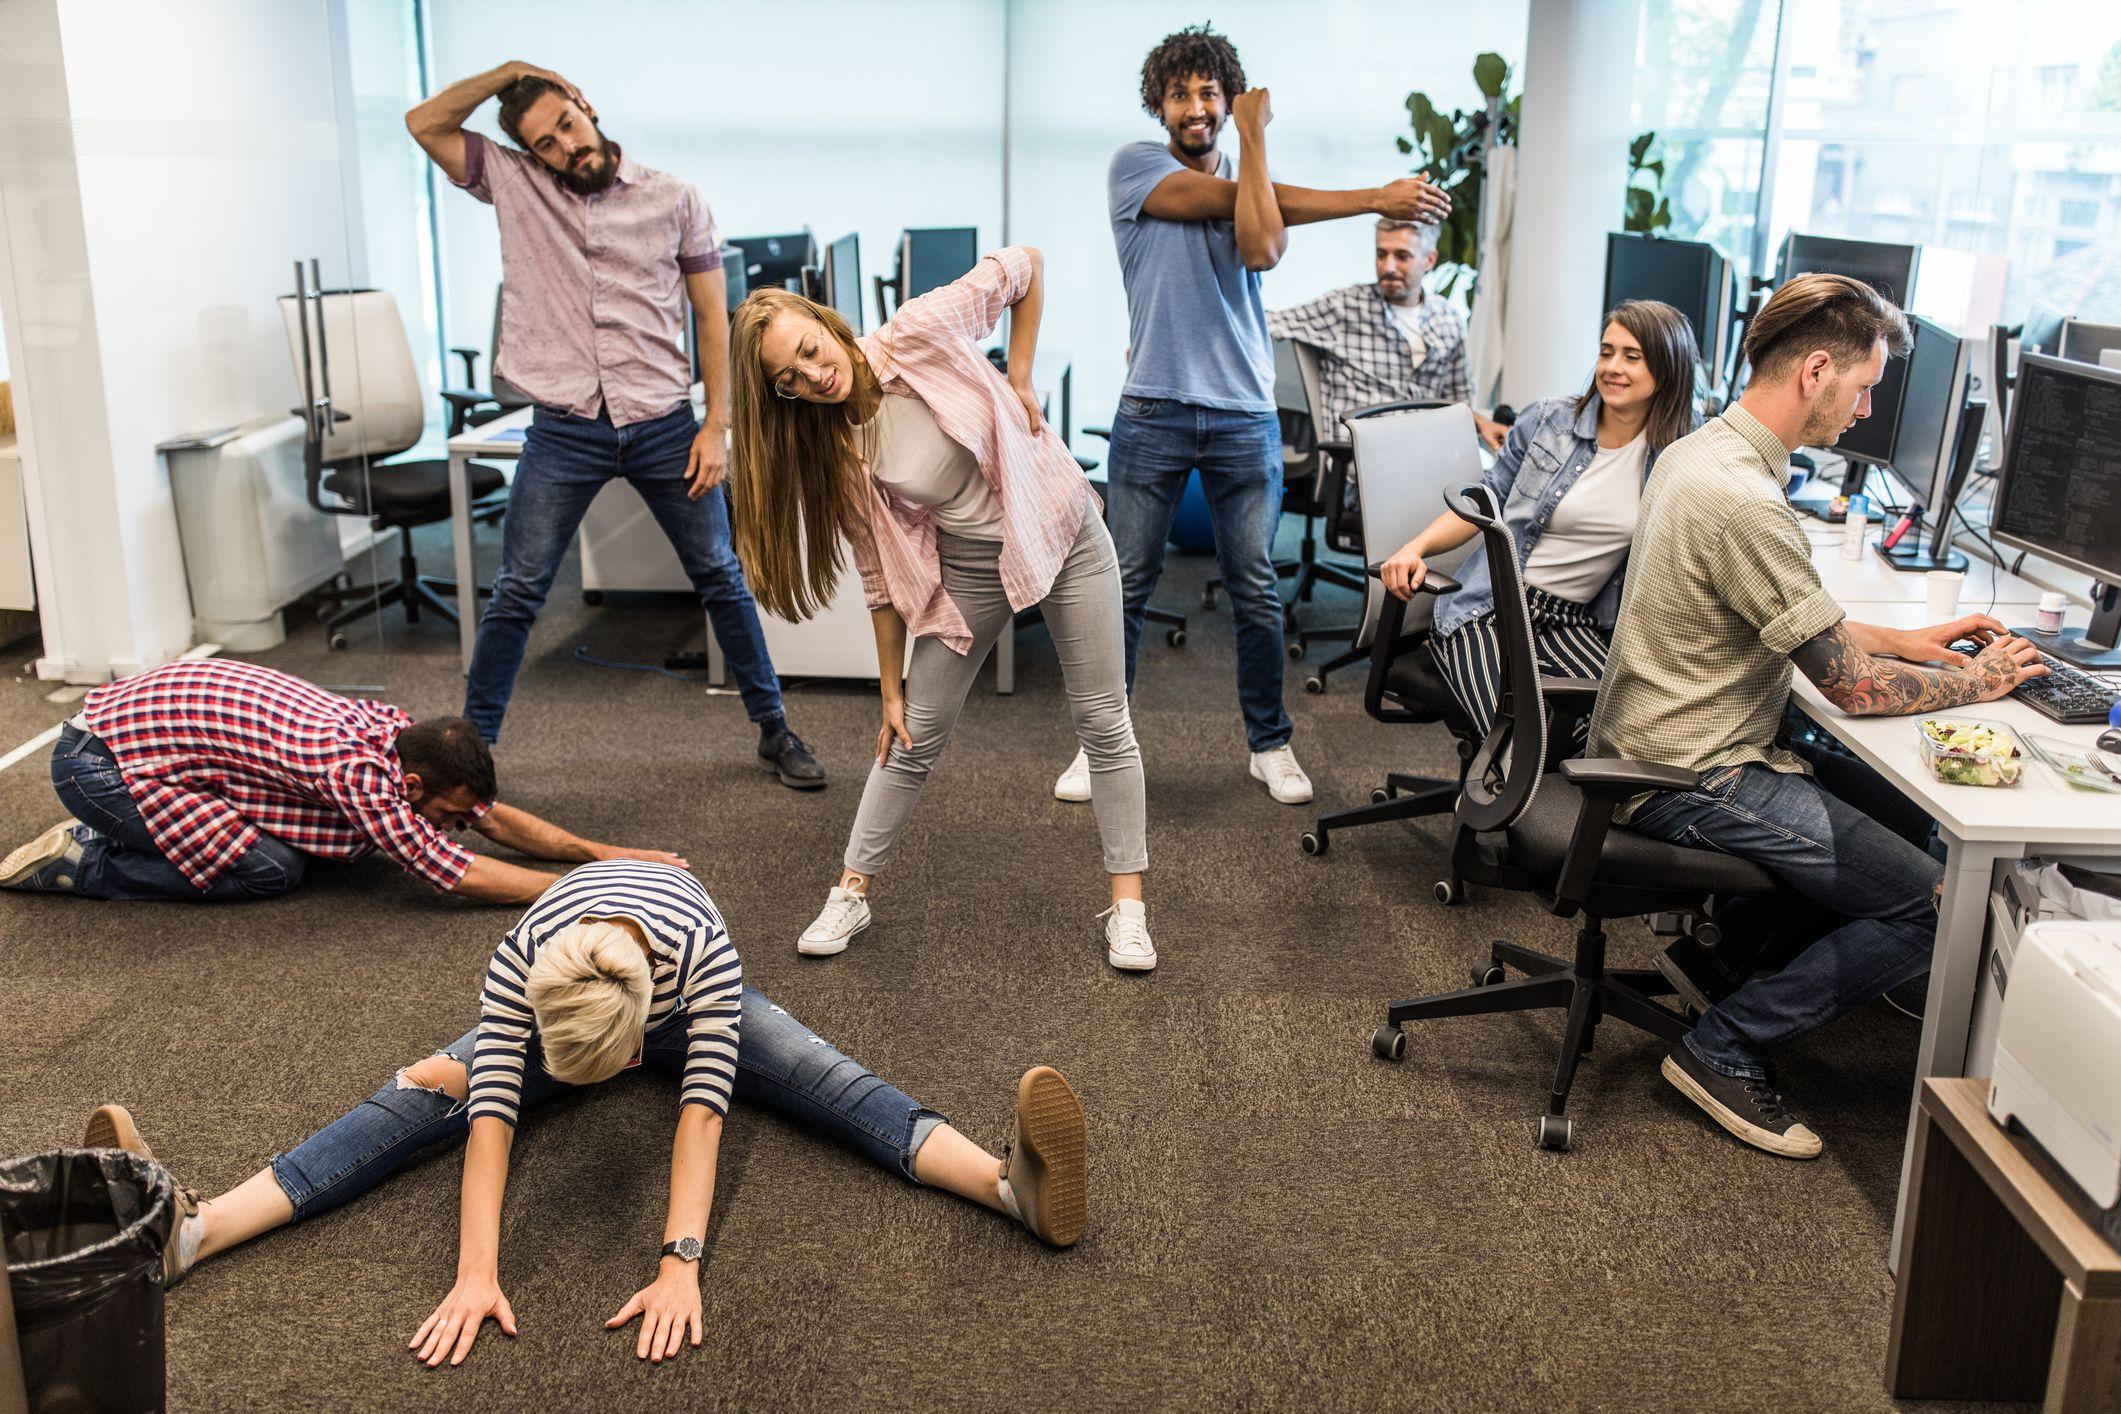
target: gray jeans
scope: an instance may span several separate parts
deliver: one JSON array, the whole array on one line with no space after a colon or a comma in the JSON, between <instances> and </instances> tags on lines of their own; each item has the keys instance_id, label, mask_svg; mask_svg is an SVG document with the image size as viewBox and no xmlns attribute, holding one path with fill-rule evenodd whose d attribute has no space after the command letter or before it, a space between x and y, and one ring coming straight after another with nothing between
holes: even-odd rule
<instances>
[{"instance_id":1,"label":"gray jeans","mask_svg":"<svg viewBox=\"0 0 2121 1414\"><path fill-rule=\"evenodd\" d=\"M1077 736L1089 760L1093 810L1107 874L1141 873L1147 862L1144 779L1125 689L1121 586L1113 541L1086 495L1082 530L1040 606L1057 650ZM905 723L912 747L894 741L884 762L870 771L847 847L844 868L868 876L880 871L913 813L928 775L946 745L975 676L997 638L1014 623L999 572L1000 542L937 534L942 583L974 636L971 651L960 655L932 636L917 639L905 683Z\"/></svg>"}]
</instances>

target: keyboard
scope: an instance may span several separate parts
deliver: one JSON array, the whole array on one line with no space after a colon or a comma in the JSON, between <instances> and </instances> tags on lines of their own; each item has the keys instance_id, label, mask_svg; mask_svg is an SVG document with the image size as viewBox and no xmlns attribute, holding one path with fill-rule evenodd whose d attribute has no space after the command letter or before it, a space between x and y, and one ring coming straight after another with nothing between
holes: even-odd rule
<instances>
[{"instance_id":1,"label":"keyboard","mask_svg":"<svg viewBox=\"0 0 2121 1414\"><path fill-rule=\"evenodd\" d=\"M2052 719L2065 724L2107 723L2112 706L2121 695L2098 679L2071 664L2042 653L2041 660L2049 670L2048 676L2026 680L2009 694ZM1980 646L1967 639L1951 645L1954 650L1971 657L1980 652Z\"/></svg>"}]
</instances>

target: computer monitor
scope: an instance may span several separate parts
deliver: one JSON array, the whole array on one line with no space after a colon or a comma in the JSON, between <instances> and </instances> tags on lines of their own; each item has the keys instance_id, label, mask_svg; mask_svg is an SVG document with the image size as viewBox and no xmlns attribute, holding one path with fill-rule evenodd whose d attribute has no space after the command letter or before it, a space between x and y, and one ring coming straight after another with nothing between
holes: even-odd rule
<instances>
[{"instance_id":1,"label":"computer monitor","mask_svg":"<svg viewBox=\"0 0 2121 1414\"><path fill-rule=\"evenodd\" d=\"M858 234L850 233L833 242L828 248L824 269L826 300L848 323L857 335L863 330L861 277Z\"/></svg>"},{"instance_id":2,"label":"computer monitor","mask_svg":"<svg viewBox=\"0 0 2121 1414\"><path fill-rule=\"evenodd\" d=\"M2121 325L2092 323L2071 318L2063 323L2059 346L2060 356L2066 359L2091 364L2101 364L2103 354L2121 348Z\"/></svg>"},{"instance_id":3,"label":"computer monitor","mask_svg":"<svg viewBox=\"0 0 2121 1414\"><path fill-rule=\"evenodd\" d=\"M2041 301L2033 301L2021 329L2019 347L2021 352L2056 354L2060 349L2063 327L2067 320L2065 313Z\"/></svg>"},{"instance_id":4,"label":"computer monitor","mask_svg":"<svg viewBox=\"0 0 2121 1414\"><path fill-rule=\"evenodd\" d=\"M1787 238L1780 263L1778 285L1804 272L1838 274L1863 281L1903 310L1910 307L1918 271L1921 247L1917 245L1836 238L1794 233Z\"/></svg>"},{"instance_id":5,"label":"computer monitor","mask_svg":"<svg viewBox=\"0 0 2121 1414\"><path fill-rule=\"evenodd\" d=\"M1630 299L1655 299L1680 309L1694 330L1702 362L1713 384L1719 384L1732 317L1732 285L1727 257L1711 243L1631 233L1609 232L1602 309L1609 310Z\"/></svg>"},{"instance_id":6,"label":"computer monitor","mask_svg":"<svg viewBox=\"0 0 2121 1414\"><path fill-rule=\"evenodd\" d=\"M744 272L748 289L771 288L799 289L802 267L817 264L818 254L815 240L806 229L792 234L733 237L731 243L742 248L745 254Z\"/></svg>"},{"instance_id":7,"label":"computer monitor","mask_svg":"<svg viewBox=\"0 0 2121 1414\"><path fill-rule=\"evenodd\" d=\"M978 258L977 228L911 228L902 234L899 252L898 299L902 303L955 280L970 272Z\"/></svg>"},{"instance_id":8,"label":"computer monitor","mask_svg":"<svg viewBox=\"0 0 2121 1414\"><path fill-rule=\"evenodd\" d=\"M2039 636L2018 628L2050 655L2093 668L2121 667L2121 653L2114 650L2121 627L2121 481L2121 371L2037 354L2022 358L2007 438L2007 454L1997 484L1990 528L1993 540L2053 561L2099 580L2090 631Z\"/></svg>"},{"instance_id":9,"label":"computer monitor","mask_svg":"<svg viewBox=\"0 0 2121 1414\"><path fill-rule=\"evenodd\" d=\"M1930 554L1919 529L1926 514L1949 515L1949 505L1940 506L1952 468L1972 366L1972 347L1947 328L1920 316L1910 317L1912 342L1904 361L1903 390L1889 466L1909 493L1908 528L1895 528L1900 538L1890 547L1879 541L1878 550L1896 568L1914 572L1967 567L1964 557L1939 545L1942 554Z\"/></svg>"}]
</instances>

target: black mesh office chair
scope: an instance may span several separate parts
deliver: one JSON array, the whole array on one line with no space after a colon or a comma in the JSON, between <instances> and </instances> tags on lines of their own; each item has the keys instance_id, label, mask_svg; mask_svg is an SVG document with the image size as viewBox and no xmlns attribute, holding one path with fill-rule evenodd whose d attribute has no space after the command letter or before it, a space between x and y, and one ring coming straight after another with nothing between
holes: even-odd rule
<instances>
[{"instance_id":1,"label":"black mesh office chair","mask_svg":"<svg viewBox=\"0 0 2121 1414\"><path fill-rule=\"evenodd\" d=\"M1404 1059L1406 1022L1557 1007L1568 1011L1553 1085L1536 1133L1540 1147L1565 1151L1572 1140L1572 1124L1564 1112L1578 1059L1591 1049L1597 1025L1609 1016L1674 1043L1692 1027L1687 1017L1653 999L1674 990L1657 971L1607 968L1604 919L1663 912L1705 914L1711 899L1766 896L1776 885L1761 867L1730 855L1658 841L1612 823L1616 807L1643 792L1692 789L1699 774L1669 765L1612 759L1550 759L1595 699L1595 681L1545 678L1538 672L1515 547L1490 491L1476 484L1452 494L1451 509L1481 528L1493 576L1502 642L1503 692L1495 725L1470 762L1454 820L1453 871L1473 882L1531 893L1556 917L1582 916L1572 960L1554 957L1499 940L1473 968L1473 987L1394 1003L1371 1039L1373 1053L1387 1061ZM1506 981L1509 968L1526 975Z\"/></svg>"}]
</instances>

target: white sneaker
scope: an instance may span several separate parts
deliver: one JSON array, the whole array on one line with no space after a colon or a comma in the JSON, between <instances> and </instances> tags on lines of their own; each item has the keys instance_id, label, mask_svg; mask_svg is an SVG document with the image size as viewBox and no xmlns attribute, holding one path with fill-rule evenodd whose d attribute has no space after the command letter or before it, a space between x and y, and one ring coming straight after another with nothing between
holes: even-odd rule
<instances>
[{"instance_id":1,"label":"white sneaker","mask_svg":"<svg viewBox=\"0 0 2121 1414\"><path fill-rule=\"evenodd\" d=\"M1251 777L1266 784L1270 794L1278 803L1301 804L1313 800L1313 785L1298 763L1290 746L1285 744L1265 752L1251 753L1248 771Z\"/></svg>"},{"instance_id":2,"label":"white sneaker","mask_svg":"<svg viewBox=\"0 0 2121 1414\"><path fill-rule=\"evenodd\" d=\"M1089 801L1092 796L1086 750L1079 749L1072 761L1056 780L1053 791L1055 797L1063 802L1080 803Z\"/></svg>"},{"instance_id":3,"label":"white sneaker","mask_svg":"<svg viewBox=\"0 0 2121 1414\"><path fill-rule=\"evenodd\" d=\"M1141 901L1128 899L1119 901L1099 916L1106 919L1105 936L1108 963L1117 970L1146 971L1156 968L1158 958L1146 924L1145 906Z\"/></svg>"},{"instance_id":4,"label":"white sneaker","mask_svg":"<svg viewBox=\"0 0 2121 1414\"><path fill-rule=\"evenodd\" d=\"M865 895L834 885L822 911L800 937L797 946L798 953L807 956L831 956L844 951L852 937L870 926L871 916Z\"/></svg>"}]
</instances>

